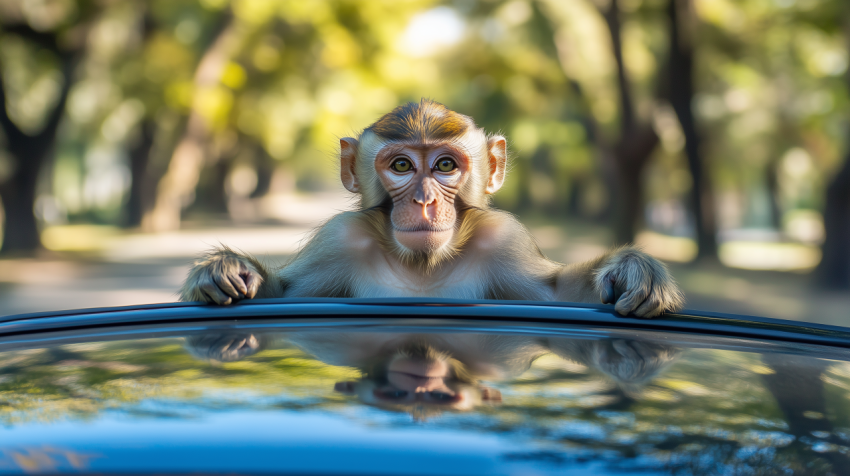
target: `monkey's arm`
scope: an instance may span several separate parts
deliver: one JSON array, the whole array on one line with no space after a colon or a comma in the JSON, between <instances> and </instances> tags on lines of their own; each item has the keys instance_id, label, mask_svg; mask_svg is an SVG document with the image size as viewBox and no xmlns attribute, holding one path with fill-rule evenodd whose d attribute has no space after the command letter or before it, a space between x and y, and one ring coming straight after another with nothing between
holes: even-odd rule
<instances>
[{"instance_id":1,"label":"monkey's arm","mask_svg":"<svg viewBox=\"0 0 850 476\"><path fill-rule=\"evenodd\" d=\"M680 310L684 303L684 296L663 263L634 247L627 246L612 250L596 259L583 263L565 266L557 273L555 294L557 300L585 302L593 302L614 303L616 311L622 315L633 313L639 317L653 317L663 312Z\"/></svg>"},{"instance_id":2,"label":"monkey's arm","mask_svg":"<svg viewBox=\"0 0 850 476\"><path fill-rule=\"evenodd\" d=\"M277 270L269 270L253 257L237 253L225 247L214 250L195 263L181 290L181 301L201 301L223 305L247 298L294 297L349 297L354 269L351 258L358 253L350 248L357 245L356 230L352 223L355 219L353 211L337 215L320 227L289 263Z\"/></svg>"}]
</instances>

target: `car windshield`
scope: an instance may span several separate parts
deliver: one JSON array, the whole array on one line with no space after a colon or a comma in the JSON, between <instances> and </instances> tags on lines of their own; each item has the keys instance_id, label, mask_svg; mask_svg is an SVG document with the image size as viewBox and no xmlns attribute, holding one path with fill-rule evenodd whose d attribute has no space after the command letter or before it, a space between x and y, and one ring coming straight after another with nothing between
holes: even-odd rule
<instances>
[{"instance_id":1,"label":"car windshield","mask_svg":"<svg viewBox=\"0 0 850 476\"><path fill-rule=\"evenodd\" d=\"M551 474L639 472L643 474L843 474L850 466L850 355L846 350L670 333L504 322L498 332L469 320L412 323L400 319L366 327L356 318L330 318L295 325L285 319L225 328L197 323L192 331L153 327L111 332L107 341L96 332L59 332L34 344L29 339L9 338L0 346L1 392L5 405L0 408L0 472L198 472L364 474Z\"/></svg>"}]
</instances>

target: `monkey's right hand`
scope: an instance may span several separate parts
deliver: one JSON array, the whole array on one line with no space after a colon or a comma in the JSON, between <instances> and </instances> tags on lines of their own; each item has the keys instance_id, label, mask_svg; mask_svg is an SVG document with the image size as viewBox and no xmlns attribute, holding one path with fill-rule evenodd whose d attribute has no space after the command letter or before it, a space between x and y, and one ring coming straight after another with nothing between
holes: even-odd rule
<instances>
[{"instance_id":1,"label":"monkey's right hand","mask_svg":"<svg viewBox=\"0 0 850 476\"><path fill-rule=\"evenodd\" d=\"M264 279L255 265L249 260L229 250L217 250L195 264L194 268L190 272L181 290L181 301L200 301L222 305L227 305L239 300L248 299L255 297Z\"/></svg>"},{"instance_id":2,"label":"monkey's right hand","mask_svg":"<svg viewBox=\"0 0 850 476\"><path fill-rule=\"evenodd\" d=\"M269 340L267 336L250 334L230 333L217 334L213 333L191 336L186 338L186 347L192 355L203 360L218 362L234 362L255 354L266 347Z\"/></svg>"}]
</instances>

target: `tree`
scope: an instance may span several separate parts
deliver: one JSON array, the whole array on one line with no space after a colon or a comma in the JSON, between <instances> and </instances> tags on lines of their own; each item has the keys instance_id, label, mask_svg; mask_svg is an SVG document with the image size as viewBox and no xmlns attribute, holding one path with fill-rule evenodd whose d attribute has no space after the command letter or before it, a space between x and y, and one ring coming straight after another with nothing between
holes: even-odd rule
<instances>
[{"instance_id":1,"label":"tree","mask_svg":"<svg viewBox=\"0 0 850 476\"><path fill-rule=\"evenodd\" d=\"M83 49L79 44L72 45L60 44L59 34L54 31L41 32L33 29L29 24L22 22L2 25L4 37L15 35L50 52L59 59L63 81L57 100L48 112L43 127L38 132L31 134L24 131L9 116L7 108L7 91L0 79L0 125L7 141L7 150L13 158L12 173L0 186L0 199L2 199L5 218L3 242L0 251L4 254L34 252L42 247L34 209L38 179L44 166L50 159L73 79L74 70Z\"/></svg>"},{"instance_id":2,"label":"tree","mask_svg":"<svg viewBox=\"0 0 850 476\"><path fill-rule=\"evenodd\" d=\"M223 71L232 55L237 33L232 17L229 12L224 14L224 24L198 64L194 80L196 91L195 103L189 117L184 135L174 150L165 175L160 179L153 208L143 218L143 228L153 231L165 231L179 228L182 209L196 188L205 161L207 144L211 138L209 121L199 111L201 105L197 103L203 100L202 92L207 88L215 87L219 82Z\"/></svg>"},{"instance_id":3,"label":"tree","mask_svg":"<svg viewBox=\"0 0 850 476\"><path fill-rule=\"evenodd\" d=\"M816 281L819 285L828 289L841 290L850 290L850 144L845 144L847 151L843 164L827 186L824 213L825 240L822 246L822 259L816 271ZM847 44L850 51L850 7L845 6L845 33ZM847 75L847 84L850 89L850 71Z\"/></svg>"},{"instance_id":4,"label":"tree","mask_svg":"<svg viewBox=\"0 0 850 476\"><path fill-rule=\"evenodd\" d=\"M613 56L616 62L617 77L620 105L620 130L619 137L609 154L604 154L615 164L616 182L613 222L614 239L617 244L633 243L641 214L643 201L641 175L659 141L659 137L650 124L640 121L636 115L629 78L624 62L619 0L611 0L608 9L602 13L610 32Z\"/></svg>"}]
</instances>

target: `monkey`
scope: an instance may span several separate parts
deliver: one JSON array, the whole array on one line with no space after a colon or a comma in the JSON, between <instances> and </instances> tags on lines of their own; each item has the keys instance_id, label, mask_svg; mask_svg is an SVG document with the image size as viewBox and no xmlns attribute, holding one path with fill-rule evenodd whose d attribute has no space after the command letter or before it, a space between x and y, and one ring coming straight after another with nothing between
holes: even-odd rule
<instances>
[{"instance_id":1,"label":"monkey","mask_svg":"<svg viewBox=\"0 0 850 476\"><path fill-rule=\"evenodd\" d=\"M565 337L542 338L537 336L448 333L438 334L367 332L298 331L278 334L262 333L253 334L234 332L200 334L186 338L186 349L197 358L213 362L231 362L246 358L270 346L272 342L288 342L327 365L358 368L362 376L359 380L335 382L334 391L355 397L364 404L390 410L411 412L417 417L435 416L445 411L468 411L482 405L499 405L503 395L495 388L481 383L510 381L522 376L539 357L549 354L583 365L600 373L628 394L636 394L679 358L681 350L675 347L643 340L618 338L580 339Z\"/></svg>"},{"instance_id":2,"label":"monkey","mask_svg":"<svg viewBox=\"0 0 850 476\"><path fill-rule=\"evenodd\" d=\"M427 98L394 108L356 136L340 138L340 178L345 188L361 198L356 210L339 213L320 226L289 262L278 269L269 269L253 257L223 247L212 250L195 263L181 289L180 299L227 305L243 299L277 297L433 297L475 299L592 302L612 303L617 313L647 318L682 308L684 297L664 264L633 246L617 247L588 262L566 265L547 259L525 227L513 215L490 207L490 196L500 189L506 177L508 154L505 136L486 133L470 118Z\"/></svg>"}]
</instances>

